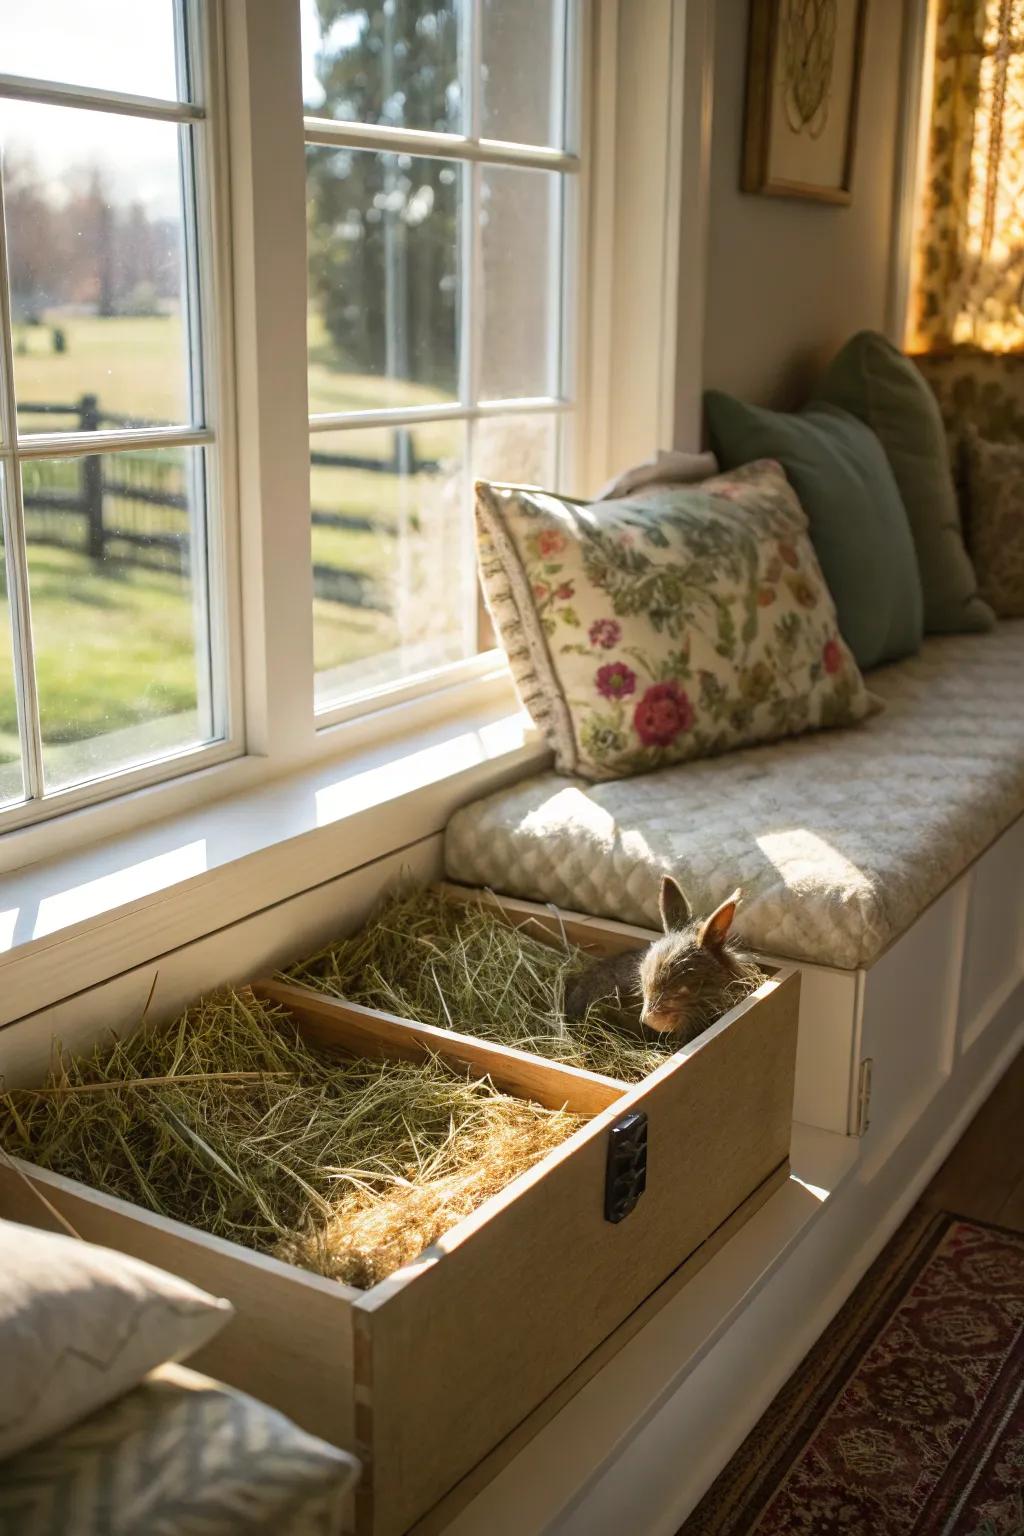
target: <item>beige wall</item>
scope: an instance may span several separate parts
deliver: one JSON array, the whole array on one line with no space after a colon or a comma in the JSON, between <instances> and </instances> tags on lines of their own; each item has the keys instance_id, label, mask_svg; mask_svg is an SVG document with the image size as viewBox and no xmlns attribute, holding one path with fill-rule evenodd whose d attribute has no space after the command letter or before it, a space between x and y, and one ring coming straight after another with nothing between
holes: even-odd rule
<instances>
[{"instance_id":1,"label":"beige wall","mask_svg":"<svg viewBox=\"0 0 1024 1536\"><path fill-rule=\"evenodd\" d=\"M902 12L901 0L870 0L861 93L852 205L844 207L742 194L739 187L746 60L747 0L716 0L716 26L708 279L704 361L704 387L724 389L759 403L787 408L800 403L836 348L858 328L886 329L900 77Z\"/></svg>"}]
</instances>

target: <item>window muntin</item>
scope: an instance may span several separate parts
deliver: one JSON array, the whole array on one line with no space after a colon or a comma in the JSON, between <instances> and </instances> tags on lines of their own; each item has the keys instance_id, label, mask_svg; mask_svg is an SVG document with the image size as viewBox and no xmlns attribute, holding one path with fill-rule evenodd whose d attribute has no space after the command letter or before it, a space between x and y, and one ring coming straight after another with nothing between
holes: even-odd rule
<instances>
[{"instance_id":1,"label":"window muntin","mask_svg":"<svg viewBox=\"0 0 1024 1536\"><path fill-rule=\"evenodd\" d=\"M480 626L472 532L472 483L501 463L508 479L557 479L573 405L564 295L575 266L571 240L579 159L565 149L574 0L530 4L531 24L552 38L551 58L526 27L512 27L487 0L396 0L343 14L328 0L302 0L309 214L310 378L314 568L315 705L323 724L358 697L471 658L488 639ZM395 441L420 443L427 425L460 444L444 452L443 493L393 457ZM372 425L375 432L372 505L359 508L357 445ZM364 568L375 537L379 542L372 585ZM521 78L540 57L542 84ZM522 142L492 142L488 134L522 133ZM366 612L375 601L387 618L374 623ZM329 545L324 534L328 516L335 520Z\"/></svg>"},{"instance_id":2,"label":"window muntin","mask_svg":"<svg viewBox=\"0 0 1024 1536\"><path fill-rule=\"evenodd\" d=\"M210 589L211 550L220 536L209 456L215 451L204 405L204 353L209 351L212 295L205 290L210 213L195 188L209 185L206 110L189 92L197 70L199 8L183 0L122 5L112 0L88 9L89 25L105 46L82 40L73 69L63 39L47 54L45 33L27 16L12 29L17 46L4 55L34 77L0 76L4 239L0 247L0 334L2 338L4 590L0 598L0 796L22 802L6 813L24 819L168 775L199 751L222 750L228 727L223 591ZM68 7L71 35L83 32L82 7Z\"/></svg>"}]
</instances>

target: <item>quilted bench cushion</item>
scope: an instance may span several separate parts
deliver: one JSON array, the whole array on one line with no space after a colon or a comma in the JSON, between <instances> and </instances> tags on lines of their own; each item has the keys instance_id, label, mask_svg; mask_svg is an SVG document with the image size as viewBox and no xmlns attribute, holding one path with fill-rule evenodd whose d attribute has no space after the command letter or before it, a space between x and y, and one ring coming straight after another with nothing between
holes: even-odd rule
<instances>
[{"instance_id":1,"label":"quilted bench cushion","mask_svg":"<svg viewBox=\"0 0 1024 1536\"><path fill-rule=\"evenodd\" d=\"M657 892L662 870L677 874L698 910L710 911L738 884L745 894L737 928L747 943L767 955L850 968L866 965L912 924L928 903L1024 810L1024 621L1012 621L987 634L929 638L918 656L872 673L868 685L885 701L885 711L856 729L822 733L663 770L634 779L594 785L546 772L467 806L454 815L446 833L446 868L450 879L633 923L657 927Z\"/></svg>"}]
</instances>

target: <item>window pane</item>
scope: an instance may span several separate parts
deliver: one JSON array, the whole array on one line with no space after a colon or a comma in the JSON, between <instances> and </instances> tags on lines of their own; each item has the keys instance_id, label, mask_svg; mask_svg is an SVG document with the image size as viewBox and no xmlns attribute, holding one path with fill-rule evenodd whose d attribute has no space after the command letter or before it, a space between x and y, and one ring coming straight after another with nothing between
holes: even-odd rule
<instances>
[{"instance_id":1,"label":"window pane","mask_svg":"<svg viewBox=\"0 0 1024 1536\"><path fill-rule=\"evenodd\" d=\"M563 144L561 90L565 46L562 34L562 0L484 0L481 19L482 93L481 135L488 138L561 148Z\"/></svg>"},{"instance_id":2,"label":"window pane","mask_svg":"<svg viewBox=\"0 0 1024 1536\"><path fill-rule=\"evenodd\" d=\"M52 790L198 744L213 737L206 610L203 468L202 449L164 449L27 461L22 470L30 581L30 595L46 786Z\"/></svg>"},{"instance_id":3,"label":"window pane","mask_svg":"<svg viewBox=\"0 0 1024 1536\"><path fill-rule=\"evenodd\" d=\"M184 314L186 303L182 256L183 223L179 136L190 131L174 124L49 105L0 101L0 132L5 148L4 173L18 416L20 431L91 430L130 425L186 423L190 417Z\"/></svg>"},{"instance_id":4,"label":"window pane","mask_svg":"<svg viewBox=\"0 0 1024 1536\"><path fill-rule=\"evenodd\" d=\"M412 429L377 428L313 434L312 441L311 496L314 573L314 652L318 709L462 658L474 650L471 628L474 582L472 550L467 537L462 422L437 422Z\"/></svg>"},{"instance_id":5,"label":"window pane","mask_svg":"<svg viewBox=\"0 0 1024 1536\"><path fill-rule=\"evenodd\" d=\"M430 158L316 147L308 149L308 196L310 411L316 413L427 404L456 397L458 386L458 279L459 167Z\"/></svg>"},{"instance_id":6,"label":"window pane","mask_svg":"<svg viewBox=\"0 0 1024 1536\"><path fill-rule=\"evenodd\" d=\"M486 166L482 169L481 204L483 277L483 329L481 359L481 396L484 400L556 395L559 346L559 271L556 262L561 189L559 176L546 172Z\"/></svg>"},{"instance_id":7,"label":"window pane","mask_svg":"<svg viewBox=\"0 0 1024 1536\"><path fill-rule=\"evenodd\" d=\"M474 478L514 484L539 486L545 489L558 491L566 489L557 482L557 445L559 417L550 414L534 415L483 416L474 423L473 438L472 470Z\"/></svg>"},{"instance_id":8,"label":"window pane","mask_svg":"<svg viewBox=\"0 0 1024 1536\"><path fill-rule=\"evenodd\" d=\"M439 131L460 131L462 122L458 74L460 0L392 0L348 7L331 0L301 0L303 92L306 114L329 118Z\"/></svg>"},{"instance_id":9,"label":"window pane","mask_svg":"<svg viewBox=\"0 0 1024 1536\"><path fill-rule=\"evenodd\" d=\"M10 606L9 602L3 524L0 520L0 805L23 799L24 789L22 778ZM5 486L3 470L0 468L0 502L2 502Z\"/></svg>"},{"instance_id":10,"label":"window pane","mask_svg":"<svg viewBox=\"0 0 1024 1536\"><path fill-rule=\"evenodd\" d=\"M86 6L81 0L9 1L3 8L3 72L132 94L174 98L178 95L175 75L174 0L90 0Z\"/></svg>"}]
</instances>

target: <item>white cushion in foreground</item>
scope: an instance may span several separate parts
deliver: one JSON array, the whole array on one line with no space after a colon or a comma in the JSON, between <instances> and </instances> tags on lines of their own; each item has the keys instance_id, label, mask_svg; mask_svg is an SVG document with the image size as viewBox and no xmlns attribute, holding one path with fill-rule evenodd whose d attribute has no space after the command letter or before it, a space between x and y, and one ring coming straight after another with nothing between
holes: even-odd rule
<instances>
[{"instance_id":1,"label":"white cushion in foreground","mask_svg":"<svg viewBox=\"0 0 1024 1536\"><path fill-rule=\"evenodd\" d=\"M67 1427L136 1386L153 1367L188 1357L211 1339L232 1316L233 1307L178 1278L135 1259L83 1241L0 1220L0 1377L0 1458L7 1457Z\"/></svg>"}]
</instances>

